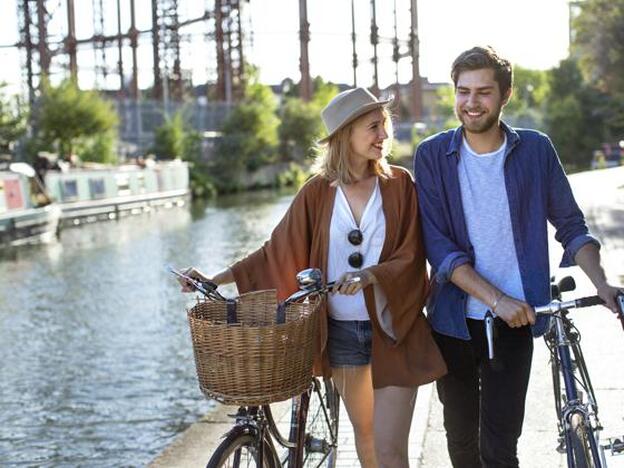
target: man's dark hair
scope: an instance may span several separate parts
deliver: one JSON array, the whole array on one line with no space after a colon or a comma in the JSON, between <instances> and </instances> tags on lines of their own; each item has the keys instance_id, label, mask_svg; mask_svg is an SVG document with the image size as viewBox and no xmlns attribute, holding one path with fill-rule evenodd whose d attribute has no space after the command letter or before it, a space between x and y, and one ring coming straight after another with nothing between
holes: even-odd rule
<instances>
[{"instance_id":1,"label":"man's dark hair","mask_svg":"<svg viewBox=\"0 0 624 468\"><path fill-rule=\"evenodd\" d=\"M494 70L494 76L503 97L511 87L513 82L513 78L512 67L509 61L499 56L491 46L481 47L477 46L462 53L454 60L452 67L451 76L456 88L459 76L462 72L483 69L490 69Z\"/></svg>"}]
</instances>

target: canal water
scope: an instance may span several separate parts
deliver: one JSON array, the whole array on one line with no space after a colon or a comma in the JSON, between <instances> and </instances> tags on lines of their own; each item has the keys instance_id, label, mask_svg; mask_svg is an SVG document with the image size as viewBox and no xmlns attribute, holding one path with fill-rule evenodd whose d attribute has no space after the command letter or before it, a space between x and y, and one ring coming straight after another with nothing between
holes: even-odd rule
<instances>
[{"instance_id":1,"label":"canal water","mask_svg":"<svg viewBox=\"0 0 624 468\"><path fill-rule=\"evenodd\" d=\"M172 275L165 270L165 265L183 266L197 265L206 272L214 272L261 245L285 211L293 196L287 193L263 192L222 199L211 203L163 211L64 230L59 240L49 245L15 250L0 255L0 466L144 466L182 431L213 406L198 390L185 309L192 301L192 296L182 294ZM234 288L223 290L234 295Z\"/></svg>"}]
</instances>

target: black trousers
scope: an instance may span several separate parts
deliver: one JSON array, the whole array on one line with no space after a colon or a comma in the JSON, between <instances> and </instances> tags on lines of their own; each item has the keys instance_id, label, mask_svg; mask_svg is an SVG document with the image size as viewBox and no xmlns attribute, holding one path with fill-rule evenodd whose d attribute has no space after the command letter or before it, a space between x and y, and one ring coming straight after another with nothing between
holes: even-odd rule
<instances>
[{"instance_id":1,"label":"black trousers","mask_svg":"<svg viewBox=\"0 0 624 468\"><path fill-rule=\"evenodd\" d=\"M434 332L434 337L447 364L448 374L437 382L438 395L444 407L444 424L446 431L449 454L454 468L489 468L518 467L517 442L521 434L525 408L525 401L530 372L533 344L530 327L510 328L501 319L496 319L495 361L491 363L488 358L487 343L483 321L467 319L471 337L469 341L454 338Z\"/></svg>"}]
</instances>

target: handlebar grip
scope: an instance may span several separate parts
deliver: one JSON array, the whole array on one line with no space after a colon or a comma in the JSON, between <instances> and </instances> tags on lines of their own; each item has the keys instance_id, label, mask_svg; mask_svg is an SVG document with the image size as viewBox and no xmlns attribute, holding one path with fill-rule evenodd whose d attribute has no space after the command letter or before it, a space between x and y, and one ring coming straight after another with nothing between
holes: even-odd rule
<instances>
[{"instance_id":1,"label":"handlebar grip","mask_svg":"<svg viewBox=\"0 0 624 468\"><path fill-rule=\"evenodd\" d=\"M587 307L597 305L601 305L605 304L605 301L600 298L600 297L596 295L597 296L591 296L578 299L575 301L578 308L579 307Z\"/></svg>"}]
</instances>

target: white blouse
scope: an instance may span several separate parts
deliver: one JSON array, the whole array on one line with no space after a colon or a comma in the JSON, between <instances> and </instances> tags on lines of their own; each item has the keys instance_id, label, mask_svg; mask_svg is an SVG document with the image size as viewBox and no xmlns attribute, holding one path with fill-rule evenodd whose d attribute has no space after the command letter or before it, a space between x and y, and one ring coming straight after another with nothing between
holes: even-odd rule
<instances>
[{"instance_id":1,"label":"white blouse","mask_svg":"<svg viewBox=\"0 0 624 468\"><path fill-rule=\"evenodd\" d=\"M337 188L335 201L330 224L330 228L327 277L330 282L339 279L344 273L357 271L378 263L381 252L385 239L385 217L383 211L381 194L378 179L376 179L375 187L365 207L358 227L344 193L340 187ZM330 316L337 320L369 320L369 316L366 308L363 291L359 291L356 295L328 294L328 306ZM359 251L363 257L363 265L358 269L351 267L348 262L348 257L353 253ZM352 245L348 239L348 233L355 229L360 229L363 239L361 244L357 246ZM375 292L377 309L381 311L385 308L387 301L380 288L375 287Z\"/></svg>"}]
</instances>

